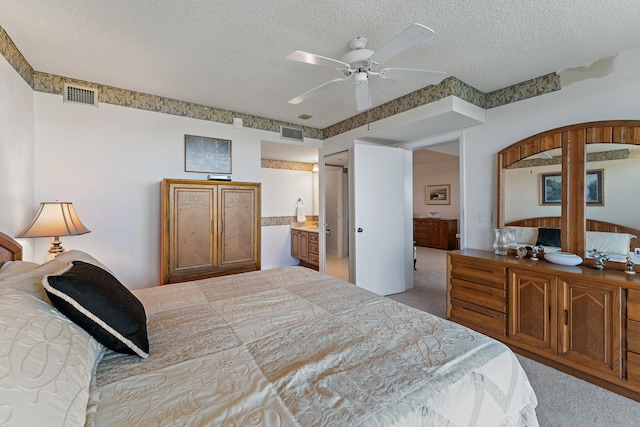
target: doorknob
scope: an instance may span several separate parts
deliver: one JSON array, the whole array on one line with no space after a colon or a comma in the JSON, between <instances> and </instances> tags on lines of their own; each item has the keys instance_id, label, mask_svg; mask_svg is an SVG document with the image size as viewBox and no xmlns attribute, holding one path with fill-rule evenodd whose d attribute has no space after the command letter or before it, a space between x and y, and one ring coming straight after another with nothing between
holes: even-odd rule
<instances>
[{"instance_id":1,"label":"doorknob","mask_svg":"<svg viewBox=\"0 0 640 427\"><path fill-rule=\"evenodd\" d=\"M359 227L358 227L356 231L359 233L362 233L363 231L363 229Z\"/></svg>"}]
</instances>

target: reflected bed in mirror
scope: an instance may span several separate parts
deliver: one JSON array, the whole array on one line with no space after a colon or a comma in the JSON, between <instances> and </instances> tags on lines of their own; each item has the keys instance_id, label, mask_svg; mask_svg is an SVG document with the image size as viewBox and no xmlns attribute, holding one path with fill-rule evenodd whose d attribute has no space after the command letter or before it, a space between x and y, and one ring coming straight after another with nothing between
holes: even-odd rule
<instances>
[{"instance_id":1,"label":"reflected bed in mirror","mask_svg":"<svg viewBox=\"0 0 640 427\"><path fill-rule=\"evenodd\" d=\"M627 256L631 256L635 263L640 263L640 258L634 254L634 249L639 246L639 242L640 230L613 223L598 220L586 219L586 244L587 250L583 257L590 258L588 251L596 249L600 252L606 252L610 257L610 261L624 263ZM506 227L520 227L554 229L559 229L561 224L560 217L551 217L536 217L517 220L505 224Z\"/></svg>"}]
</instances>

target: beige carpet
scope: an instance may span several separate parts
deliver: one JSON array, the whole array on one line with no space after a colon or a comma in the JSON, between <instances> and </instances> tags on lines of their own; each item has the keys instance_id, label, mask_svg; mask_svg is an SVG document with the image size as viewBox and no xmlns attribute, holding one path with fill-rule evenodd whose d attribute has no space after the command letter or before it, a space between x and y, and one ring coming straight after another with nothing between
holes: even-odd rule
<instances>
[{"instance_id":1,"label":"beige carpet","mask_svg":"<svg viewBox=\"0 0 640 427\"><path fill-rule=\"evenodd\" d=\"M517 355L537 395L539 403L536 412L541 427L595 427L640 426L640 403L556 370L524 357ZM446 313L446 251L428 248L417 247L417 269L414 273L414 288L404 293L388 296L392 299L444 318Z\"/></svg>"}]
</instances>

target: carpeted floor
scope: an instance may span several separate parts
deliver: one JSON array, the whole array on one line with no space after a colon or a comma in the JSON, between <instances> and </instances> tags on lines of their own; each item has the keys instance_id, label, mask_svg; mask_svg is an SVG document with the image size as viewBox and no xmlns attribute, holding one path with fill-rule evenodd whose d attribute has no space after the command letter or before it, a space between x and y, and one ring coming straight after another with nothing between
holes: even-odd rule
<instances>
[{"instance_id":1,"label":"carpeted floor","mask_svg":"<svg viewBox=\"0 0 640 427\"><path fill-rule=\"evenodd\" d=\"M517 355L537 395L539 403L536 413L541 427L595 427L640 426L640 403L551 368L527 358ZM417 269L414 273L414 288L404 293L388 296L392 299L444 318L446 317L446 251L421 247L417 247Z\"/></svg>"}]
</instances>

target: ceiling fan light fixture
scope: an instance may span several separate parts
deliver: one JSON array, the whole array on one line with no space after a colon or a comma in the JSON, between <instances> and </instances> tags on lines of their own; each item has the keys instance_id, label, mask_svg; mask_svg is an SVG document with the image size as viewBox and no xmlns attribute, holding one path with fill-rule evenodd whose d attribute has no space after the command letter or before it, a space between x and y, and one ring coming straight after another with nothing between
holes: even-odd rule
<instances>
[{"instance_id":1,"label":"ceiling fan light fixture","mask_svg":"<svg viewBox=\"0 0 640 427\"><path fill-rule=\"evenodd\" d=\"M360 72L355 75L355 83L356 85L367 84L368 82L368 76L367 72Z\"/></svg>"}]
</instances>

